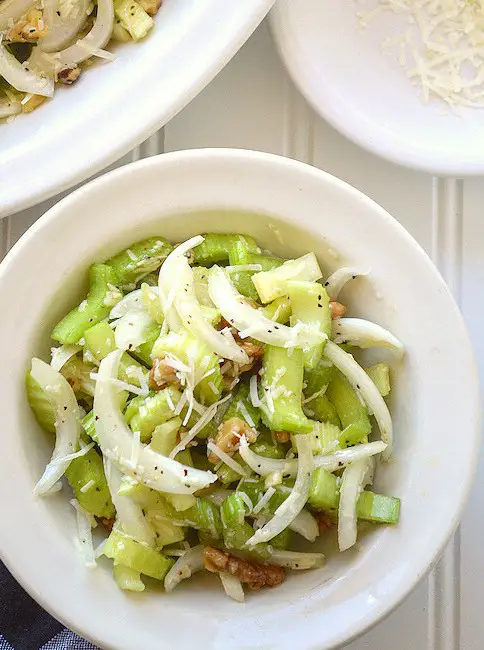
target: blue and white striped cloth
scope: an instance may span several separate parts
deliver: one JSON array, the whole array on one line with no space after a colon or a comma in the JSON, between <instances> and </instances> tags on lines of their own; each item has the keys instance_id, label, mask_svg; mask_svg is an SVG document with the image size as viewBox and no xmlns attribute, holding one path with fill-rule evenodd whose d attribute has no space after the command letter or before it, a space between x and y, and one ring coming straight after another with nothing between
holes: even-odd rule
<instances>
[{"instance_id":1,"label":"blue and white striped cloth","mask_svg":"<svg viewBox=\"0 0 484 650\"><path fill-rule=\"evenodd\" d=\"M94 645L64 627L40 607L22 588L14 579L5 567L0 562L0 650L98 650Z\"/></svg>"}]
</instances>

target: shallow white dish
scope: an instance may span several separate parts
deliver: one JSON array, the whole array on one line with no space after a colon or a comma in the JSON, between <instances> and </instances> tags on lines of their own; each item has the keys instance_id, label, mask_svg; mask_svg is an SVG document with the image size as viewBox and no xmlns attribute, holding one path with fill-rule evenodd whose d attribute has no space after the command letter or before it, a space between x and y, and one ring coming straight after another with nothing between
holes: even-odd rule
<instances>
[{"instance_id":1,"label":"shallow white dish","mask_svg":"<svg viewBox=\"0 0 484 650\"><path fill-rule=\"evenodd\" d=\"M146 40L117 47L115 61L108 64L99 63L84 73L76 84L70 87L57 87L54 99L29 114L20 116L8 124L0 124L0 217L22 210L78 183L121 157L165 124L210 82L250 36L273 4L274 0L245 0L239 3L222 0L165 0L155 19L155 27Z\"/></svg>"},{"instance_id":2,"label":"shallow white dish","mask_svg":"<svg viewBox=\"0 0 484 650\"><path fill-rule=\"evenodd\" d=\"M435 174L459 176L484 173L484 154L481 144L484 133L484 109L464 109L459 116L454 114L441 102L421 103L418 89L413 86L398 62L397 55L391 56L381 51L381 42L386 38L404 33L407 27L406 18L388 13L371 22L363 33L358 26L354 0L323 2L319 0L279 0L271 13L271 28L281 56L294 82L315 110L340 132L363 147L393 162Z\"/></svg>"},{"instance_id":3,"label":"shallow white dish","mask_svg":"<svg viewBox=\"0 0 484 650\"><path fill-rule=\"evenodd\" d=\"M0 410L4 435L0 465L0 491L5 495L0 522L0 552L3 560L25 588L56 617L103 648L122 650L192 650L194 644L206 649L315 650L330 649L353 638L393 609L432 565L455 528L470 487L478 451L478 391L473 355L462 319L444 283L425 253L399 224L371 200L338 179L298 162L262 153L232 150L200 150L167 154L121 168L86 185L57 204L22 237L0 266L0 309L10 317L3 320L0 341ZM81 297L88 263L107 257L137 239L158 233L174 241L208 230L250 233L273 252L289 255L315 250L326 272L346 262L371 271L369 278L357 280L342 296L353 314L369 317L387 327L406 344L406 361L395 367L392 405L396 440L394 461L378 469L376 489L402 497L402 520L398 527L380 527L362 539L358 552L329 556L326 568L293 574L280 588L251 594L243 607L228 600L215 579L188 581L168 596L156 591L130 597L116 589L108 562L88 571L75 549L75 514L62 492L47 499L33 498L32 488L51 453L51 445L33 421L23 390L23 379L31 356L48 352L50 326Z\"/></svg>"}]
</instances>

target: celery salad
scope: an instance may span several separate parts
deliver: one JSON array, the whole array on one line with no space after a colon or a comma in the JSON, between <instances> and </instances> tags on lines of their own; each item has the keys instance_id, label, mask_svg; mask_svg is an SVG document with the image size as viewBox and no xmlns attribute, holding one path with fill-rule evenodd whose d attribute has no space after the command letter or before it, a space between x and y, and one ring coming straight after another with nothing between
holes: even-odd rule
<instances>
[{"instance_id":1,"label":"celery salad","mask_svg":"<svg viewBox=\"0 0 484 650\"><path fill-rule=\"evenodd\" d=\"M91 64L95 57L112 61L116 56L103 48L112 41L125 42L142 40L154 25L153 17L161 6L161 0L0 0L0 118L12 118L19 113L32 111L53 95L56 82L69 85L77 81L83 69Z\"/></svg>"},{"instance_id":2,"label":"celery salad","mask_svg":"<svg viewBox=\"0 0 484 650\"><path fill-rule=\"evenodd\" d=\"M281 584L288 570L306 570L322 566L325 556L306 547L334 528L341 553L356 544L359 521L392 525L399 521L400 499L371 491L376 462L389 459L392 447L392 420L384 398L390 393L389 366L383 362L364 369L351 354L356 348L387 347L402 355L402 344L389 331L367 320L345 317L345 306L337 300L342 287L360 273L355 268L341 268L324 279L314 252L289 261L261 250L252 237L232 234L204 234L174 246L160 237L149 238L90 268L88 296L54 327L51 336L55 343L49 363L34 357L26 377L27 398L40 427L56 437L52 457L33 492L41 498L63 489L76 511L79 547L89 568L103 556L113 560L113 578L122 590L144 591L146 577L163 582L167 593L199 570L217 573L228 596L242 602L245 587L253 589Z\"/></svg>"}]
</instances>

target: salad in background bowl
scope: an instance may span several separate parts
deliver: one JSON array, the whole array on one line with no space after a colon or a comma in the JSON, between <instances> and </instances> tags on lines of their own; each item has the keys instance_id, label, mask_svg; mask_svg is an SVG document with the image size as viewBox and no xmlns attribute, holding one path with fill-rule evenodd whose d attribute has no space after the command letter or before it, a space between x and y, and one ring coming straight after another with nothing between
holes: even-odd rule
<instances>
[{"instance_id":1,"label":"salad in background bowl","mask_svg":"<svg viewBox=\"0 0 484 650\"><path fill-rule=\"evenodd\" d=\"M348 641L389 612L428 570L456 526L472 478L477 446L478 404L474 362L462 319L445 285L424 252L385 211L343 182L295 161L249 151L203 150L164 155L109 174L65 198L26 233L0 266L0 301L14 313L3 325L3 426L10 434L4 442L0 480L5 491L14 479L16 490L4 506L0 548L4 561L33 596L65 623L104 648L155 648L161 634L170 648L192 647L194 624L202 647L329 648ZM374 493L387 498L387 524L376 524L353 545L361 499L375 501ZM31 402L44 425L65 427L70 448L53 450L53 434L43 434L29 409L24 382L28 371ZM279 585L247 597L243 607L225 597L211 571L222 573L226 592L241 600L241 585ZM340 422L319 428L316 407L332 405ZM359 351L356 376L352 352L371 338L390 347ZM313 525L322 510L335 531L318 535ZM370 487L368 453L376 444L380 458ZM87 568L75 545L95 549ZM386 398L386 366L364 372L377 363L391 367L391 392ZM338 537L343 553L327 551L328 537ZM311 372L335 374L311 387ZM68 461L67 477L72 486L55 491ZM165 421L148 419L163 401ZM242 475L224 486L219 477L232 471ZM91 529L92 504L98 494L96 528ZM95 456L96 472L86 473L86 458ZM467 414L464 425L454 406L456 399ZM167 535L161 549L149 535ZM230 419L215 421L225 403ZM147 357L142 353L150 330L152 341ZM197 435L203 424L212 429L205 438ZM51 332L57 348L50 366ZM347 457L366 448L363 461ZM210 569L180 581L202 565ZM336 457L345 467L323 466ZM59 397L53 419L51 399L42 396ZM56 256L43 254L56 241ZM283 313L287 295L293 314ZM367 442L369 418L376 423ZM116 585L142 590L136 595ZM213 257L198 258L207 248ZM90 266L92 287L85 281Z\"/></svg>"}]
</instances>

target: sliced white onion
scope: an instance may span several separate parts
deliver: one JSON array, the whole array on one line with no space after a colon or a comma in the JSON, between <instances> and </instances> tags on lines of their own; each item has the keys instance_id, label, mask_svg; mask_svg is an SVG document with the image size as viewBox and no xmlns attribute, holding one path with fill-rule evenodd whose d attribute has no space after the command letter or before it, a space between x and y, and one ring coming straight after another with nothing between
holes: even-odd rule
<instances>
[{"instance_id":1,"label":"sliced white onion","mask_svg":"<svg viewBox=\"0 0 484 650\"><path fill-rule=\"evenodd\" d=\"M324 564L325 556L321 553L309 553L280 550L274 549L270 557L270 563L292 569L297 570L306 570L320 567Z\"/></svg>"},{"instance_id":2,"label":"sliced white onion","mask_svg":"<svg viewBox=\"0 0 484 650\"><path fill-rule=\"evenodd\" d=\"M65 344L55 348L51 348L51 368L57 372L60 372L61 369L70 358L75 355L82 350L82 346L76 345Z\"/></svg>"},{"instance_id":3,"label":"sliced white onion","mask_svg":"<svg viewBox=\"0 0 484 650\"><path fill-rule=\"evenodd\" d=\"M104 455L122 469L123 473L155 490L178 494L190 494L209 485L218 479L213 473L191 468L157 453L145 445L139 444L138 463L134 468L131 463L133 448L133 434L127 425L119 408L119 399L118 392L111 381L116 378L122 350L115 350L102 360L99 370L94 399L94 410L96 417L96 433Z\"/></svg>"},{"instance_id":4,"label":"sliced white onion","mask_svg":"<svg viewBox=\"0 0 484 650\"><path fill-rule=\"evenodd\" d=\"M303 537L310 542L314 542L319 535L319 527L317 522L313 515L307 510L303 509L290 525L290 529Z\"/></svg>"},{"instance_id":5,"label":"sliced white onion","mask_svg":"<svg viewBox=\"0 0 484 650\"><path fill-rule=\"evenodd\" d=\"M336 300L341 290L348 281L362 275L367 275L370 271L362 272L355 268L349 267L342 267L330 275L324 285L328 295L332 300Z\"/></svg>"},{"instance_id":6,"label":"sliced white onion","mask_svg":"<svg viewBox=\"0 0 484 650\"><path fill-rule=\"evenodd\" d=\"M85 37L58 53L59 63L68 66L73 66L88 59L95 50L103 48L110 40L114 24L114 6L112 0L98 0L97 5L97 14L95 22L91 30Z\"/></svg>"},{"instance_id":7,"label":"sliced white onion","mask_svg":"<svg viewBox=\"0 0 484 650\"><path fill-rule=\"evenodd\" d=\"M0 3L0 31L6 30L10 25L18 21L34 4L35 0L5 0Z\"/></svg>"},{"instance_id":8,"label":"sliced white onion","mask_svg":"<svg viewBox=\"0 0 484 650\"><path fill-rule=\"evenodd\" d=\"M365 477L368 470L368 459L363 459L350 464L344 471L340 488L340 497L338 515L338 543L340 552L352 547L356 543L357 535L357 516L356 511L358 499L362 490Z\"/></svg>"},{"instance_id":9,"label":"sliced white onion","mask_svg":"<svg viewBox=\"0 0 484 650\"><path fill-rule=\"evenodd\" d=\"M303 434L295 435L295 439L298 455L298 469L295 483L288 498L277 508L271 520L254 534L246 543L250 546L262 542L267 542L288 527L302 510L307 501L314 466L310 436Z\"/></svg>"},{"instance_id":10,"label":"sliced white onion","mask_svg":"<svg viewBox=\"0 0 484 650\"><path fill-rule=\"evenodd\" d=\"M382 440L388 445L383 454L385 460L389 458L392 450L393 436L393 432L391 416L387 406L378 389L365 371L355 360L352 355L346 352L331 341L328 341L323 352L324 357L333 363L345 376L362 397L365 402L374 415L380 430Z\"/></svg>"},{"instance_id":11,"label":"sliced white onion","mask_svg":"<svg viewBox=\"0 0 484 650\"><path fill-rule=\"evenodd\" d=\"M125 295L112 309L109 315L109 319L112 320L120 318L131 312L143 311L142 296L142 289L137 289ZM153 287L157 292L157 288Z\"/></svg>"},{"instance_id":12,"label":"sliced white onion","mask_svg":"<svg viewBox=\"0 0 484 650\"><path fill-rule=\"evenodd\" d=\"M177 288L174 298L174 305L184 327L197 338L205 343L209 349L220 356L242 364L247 364L249 360L244 350L237 344L233 338L225 336L222 332L215 329L206 319L195 294L193 273L186 256L179 256L170 261L170 269L176 278Z\"/></svg>"},{"instance_id":13,"label":"sliced white onion","mask_svg":"<svg viewBox=\"0 0 484 650\"><path fill-rule=\"evenodd\" d=\"M54 93L54 83L52 79L41 76L23 66L4 46L0 44L0 77L2 77L15 88L19 91L48 97L52 97Z\"/></svg>"},{"instance_id":14,"label":"sliced white onion","mask_svg":"<svg viewBox=\"0 0 484 650\"><path fill-rule=\"evenodd\" d=\"M22 112L22 106L20 102L10 101L5 102L0 102L0 119L7 118L11 116L16 115Z\"/></svg>"},{"instance_id":15,"label":"sliced white onion","mask_svg":"<svg viewBox=\"0 0 484 650\"><path fill-rule=\"evenodd\" d=\"M79 504L76 499L72 499L70 502L76 511L76 515L78 535L80 549L85 559L85 567L92 568L96 566L95 554L93 545L91 525L91 516Z\"/></svg>"},{"instance_id":16,"label":"sliced white onion","mask_svg":"<svg viewBox=\"0 0 484 650\"><path fill-rule=\"evenodd\" d=\"M256 374L251 376L249 383L250 387L250 399L252 404L255 408L259 408L261 405L261 401L258 395L258 375Z\"/></svg>"},{"instance_id":17,"label":"sliced white onion","mask_svg":"<svg viewBox=\"0 0 484 650\"><path fill-rule=\"evenodd\" d=\"M65 463L69 463L73 460L77 458L81 457L85 455L95 446L94 442L89 443L88 445L84 445L81 439L81 448L79 451L69 454L66 456L57 458L50 462L54 464ZM51 493L54 489L52 487Z\"/></svg>"},{"instance_id":18,"label":"sliced white onion","mask_svg":"<svg viewBox=\"0 0 484 650\"><path fill-rule=\"evenodd\" d=\"M55 371L46 363L35 357L32 361L31 375L48 397L52 405L55 415L56 442L51 459L44 472L34 489L34 494L42 496L48 493L64 474L70 463L66 458L78 449L81 430L79 408L73 391L66 379L59 373Z\"/></svg>"},{"instance_id":19,"label":"sliced white onion","mask_svg":"<svg viewBox=\"0 0 484 650\"><path fill-rule=\"evenodd\" d=\"M45 52L55 52L71 43L76 37L82 28L87 18L87 11L89 4L89 0L70 0L68 8L67 8L57 0L43 0L43 19L48 29L47 35L40 39L39 38L38 47Z\"/></svg>"},{"instance_id":20,"label":"sliced white onion","mask_svg":"<svg viewBox=\"0 0 484 650\"><path fill-rule=\"evenodd\" d=\"M239 330L242 338L250 336L262 342L279 347L306 347L320 343L327 339L326 335L301 323L297 323L294 327L279 324L265 317L261 311L252 307L236 289L224 270L217 266L210 268L208 283L210 297L226 320Z\"/></svg>"},{"instance_id":21,"label":"sliced white onion","mask_svg":"<svg viewBox=\"0 0 484 650\"><path fill-rule=\"evenodd\" d=\"M242 585L239 579L234 575L222 571L219 575L226 595L237 602L241 603L245 602L245 597Z\"/></svg>"},{"instance_id":22,"label":"sliced white onion","mask_svg":"<svg viewBox=\"0 0 484 650\"><path fill-rule=\"evenodd\" d=\"M114 464L105 457L103 457L105 473L109 489L114 506L116 510L116 524L123 532L138 541L153 546L155 539L155 534L152 527L143 514L142 510L129 495L120 495L119 492L123 476Z\"/></svg>"},{"instance_id":23,"label":"sliced white onion","mask_svg":"<svg viewBox=\"0 0 484 650\"><path fill-rule=\"evenodd\" d=\"M174 306L174 299L175 295L180 288L179 278L174 275L173 265L178 257L183 256L189 251L203 242L204 238L200 235L189 239L178 246L169 254L160 269L158 281L159 296L162 310L170 330L178 331L182 325L181 320Z\"/></svg>"},{"instance_id":24,"label":"sliced white onion","mask_svg":"<svg viewBox=\"0 0 484 650\"><path fill-rule=\"evenodd\" d=\"M115 341L117 349L128 350L136 348L146 342L150 329L153 324L153 321L149 314L143 311L133 311L127 313L118 320L115 331Z\"/></svg>"},{"instance_id":25,"label":"sliced white onion","mask_svg":"<svg viewBox=\"0 0 484 650\"><path fill-rule=\"evenodd\" d=\"M333 472L344 467L351 462L379 454L385 451L388 445L381 441L360 444L324 455L314 456L314 463L316 468L321 467L329 472ZM268 458L258 455L251 450L245 437L241 437L239 452L242 458L253 471L262 476L267 476L273 473L278 473L287 478L296 476L298 467L298 459L280 459L282 460ZM302 434L298 434L296 439Z\"/></svg>"},{"instance_id":26,"label":"sliced white onion","mask_svg":"<svg viewBox=\"0 0 484 650\"><path fill-rule=\"evenodd\" d=\"M363 319L355 318L341 318L333 320L332 325L332 335L333 341L337 344L347 343L361 348L384 347L397 350L401 356L404 350L403 344L392 334L387 330L379 325Z\"/></svg>"},{"instance_id":27,"label":"sliced white onion","mask_svg":"<svg viewBox=\"0 0 484 650\"><path fill-rule=\"evenodd\" d=\"M174 564L165 576L164 585L166 591L171 592L182 580L190 577L196 572L204 568L203 550L203 546L197 545L184 553Z\"/></svg>"}]
</instances>

